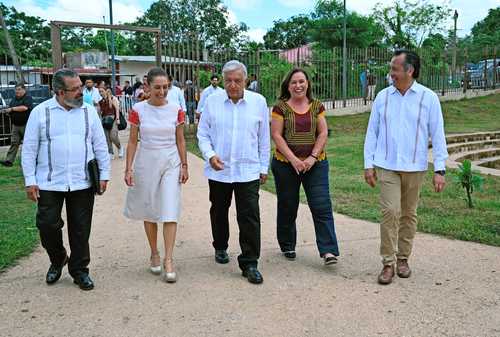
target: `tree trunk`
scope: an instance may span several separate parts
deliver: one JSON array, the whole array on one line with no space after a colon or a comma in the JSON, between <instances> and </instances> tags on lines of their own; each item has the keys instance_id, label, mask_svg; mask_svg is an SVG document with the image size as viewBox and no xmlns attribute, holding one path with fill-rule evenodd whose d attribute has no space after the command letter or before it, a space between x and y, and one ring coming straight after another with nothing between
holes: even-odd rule
<instances>
[{"instance_id":1,"label":"tree trunk","mask_svg":"<svg viewBox=\"0 0 500 337\"><path fill-rule=\"evenodd\" d=\"M466 190L467 191L468 205L469 208L473 208L473 206L471 194L470 187L467 187Z\"/></svg>"}]
</instances>

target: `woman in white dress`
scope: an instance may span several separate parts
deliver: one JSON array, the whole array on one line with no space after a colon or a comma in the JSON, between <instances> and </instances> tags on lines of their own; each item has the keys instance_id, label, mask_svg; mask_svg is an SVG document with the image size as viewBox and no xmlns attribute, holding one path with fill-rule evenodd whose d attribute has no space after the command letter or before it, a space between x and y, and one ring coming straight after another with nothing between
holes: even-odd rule
<instances>
[{"instance_id":1,"label":"woman in white dress","mask_svg":"<svg viewBox=\"0 0 500 337\"><path fill-rule=\"evenodd\" d=\"M153 68L147 73L150 95L149 99L135 104L129 113L130 133L126 156L125 182L129 187L126 200L124 214L127 218L144 221L145 232L151 249L150 266L151 273L161 274L166 282L175 282L177 278L173 265L172 259L177 225L180 213L180 200L181 184L185 183L188 179L186 148L183 130L185 114L177 104L168 102L167 97L169 83L166 73L160 68ZM165 249L165 256L162 266L157 244L157 235L158 227L157 223L163 223L163 233ZM140 130L140 147L136 154L139 135Z\"/></svg>"}]
</instances>

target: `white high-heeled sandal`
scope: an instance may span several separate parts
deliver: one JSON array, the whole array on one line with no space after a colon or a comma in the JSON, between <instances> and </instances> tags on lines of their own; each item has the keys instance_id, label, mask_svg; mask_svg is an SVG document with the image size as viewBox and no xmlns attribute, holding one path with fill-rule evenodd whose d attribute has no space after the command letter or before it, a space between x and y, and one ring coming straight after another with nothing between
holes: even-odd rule
<instances>
[{"instance_id":1,"label":"white high-heeled sandal","mask_svg":"<svg viewBox=\"0 0 500 337\"><path fill-rule=\"evenodd\" d=\"M177 275L175 271L171 272L166 272L164 265L165 265L165 259L161 267L162 269L162 278L165 282L170 283L175 283L177 280Z\"/></svg>"},{"instance_id":2,"label":"white high-heeled sandal","mask_svg":"<svg viewBox=\"0 0 500 337\"><path fill-rule=\"evenodd\" d=\"M156 254L151 256L150 259L150 272L155 275L157 275L161 274L162 269L161 264L155 265L153 259L157 256L160 263L161 259L159 253Z\"/></svg>"}]
</instances>

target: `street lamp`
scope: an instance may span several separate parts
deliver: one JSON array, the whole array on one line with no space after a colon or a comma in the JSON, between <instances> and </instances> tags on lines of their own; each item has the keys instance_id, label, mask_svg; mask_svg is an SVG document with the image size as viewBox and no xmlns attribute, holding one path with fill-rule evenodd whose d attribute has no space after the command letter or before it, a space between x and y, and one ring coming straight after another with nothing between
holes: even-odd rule
<instances>
[{"instance_id":1,"label":"street lamp","mask_svg":"<svg viewBox=\"0 0 500 337\"><path fill-rule=\"evenodd\" d=\"M458 14L457 10L455 10L453 18L454 20L454 25L453 44L453 50L452 69L454 73L456 70L456 64L457 44L457 24Z\"/></svg>"}]
</instances>

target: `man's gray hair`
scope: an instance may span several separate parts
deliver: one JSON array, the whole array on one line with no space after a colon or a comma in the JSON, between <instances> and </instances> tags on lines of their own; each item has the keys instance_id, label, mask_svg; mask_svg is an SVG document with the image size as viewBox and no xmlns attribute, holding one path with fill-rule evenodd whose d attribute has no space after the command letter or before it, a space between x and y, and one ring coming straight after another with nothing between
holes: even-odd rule
<instances>
[{"instance_id":1,"label":"man's gray hair","mask_svg":"<svg viewBox=\"0 0 500 337\"><path fill-rule=\"evenodd\" d=\"M64 83L64 78L68 77L72 78L80 76L76 72L70 69L64 68L62 68L55 72L53 76L52 83L52 88L53 92L57 94L58 90L65 90L66 88L65 81Z\"/></svg>"},{"instance_id":2,"label":"man's gray hair","mask_svg":"<svg viewBox=\"0 0 500 337\"><path fill-rule=\"evenodd\" d=\"M238 70L241 70L243 73L245 80L247 77L247 70L246 66L242 63L236 60L231 60L224 64L222 71L223 75L224 78L226 73Z\"/></svg>"}]
</instances>

